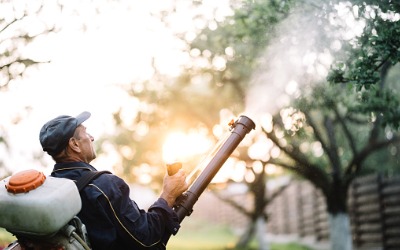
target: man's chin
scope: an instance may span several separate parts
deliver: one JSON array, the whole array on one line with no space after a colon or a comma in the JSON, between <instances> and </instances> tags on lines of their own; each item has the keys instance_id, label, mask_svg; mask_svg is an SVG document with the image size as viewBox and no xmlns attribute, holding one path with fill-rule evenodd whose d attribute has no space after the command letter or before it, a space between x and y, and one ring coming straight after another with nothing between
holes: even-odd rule
<instances>
[{"instance_id":1,"label":"man's chin","mask_svg":"<svg viewBox=\"0 0 400 250\"><path fill-rule=\"evenodd\" d=\"M91 160L87 163L89 163L95 159L96 159L97 155L94 153L93 152Z\"/></svg>"}]
</instances>

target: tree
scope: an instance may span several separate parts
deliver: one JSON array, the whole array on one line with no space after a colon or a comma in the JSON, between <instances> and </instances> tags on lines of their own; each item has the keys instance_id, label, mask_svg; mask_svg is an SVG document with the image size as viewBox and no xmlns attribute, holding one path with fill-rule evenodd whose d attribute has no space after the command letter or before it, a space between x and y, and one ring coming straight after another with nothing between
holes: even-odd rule
<instances>
[{"instance_id":1,"label":"tree","mask_svg":"<svg viewBox=\"0 0 400 250\"><path fill-rule=\"evenodd\" d=\"M399 20L400 8L400 4L394 1L383 2L370 0L368 1L362 1L354 0L352 5L346 7L357 10L356 14L356 18L365 22L365 27L361 36L344 44L347 51L345 56L338 58L331 71L328 80L333 83L347 83L353 85L360 93L360 103L358 108L360 112L371 113L375 116L381 117L383 126L390 125L396 128L400 128L400 102L395 93L389 88L384 89L384 85L390 69L400 61L400 42L397 38L400 34L400 24Z\"/></svg>"},{"instance_id":2,"label":"tree","mask_svg":"<svg viewBox=\"0 0 400 250\"><path fill-rule=\"evenodd\" d=\"M163 138L168 130L178 127L183 131L188 131L193 129L206 130L211 139L216 140L212 133L213 125L220 123L220 112L227 107L234 113L240 113L243 109L245 90L245 82L250 76L251 71L247 70L254 63L253 56L259 53L260 42L264 43L268 36L260 35L265 31L288 11L287 5L274 0L271 5L279 11L270 10L261 4L254 5L246 3L246 8L233 19L229 17L222 22L226 24L224 34L216 37L208 36L215 24L222 21L214 19L209 20L203 16L195 16L195 20L200 19L206 22L205 27L211 27L200 34L192 46L185 46L185 52L191 56L191 62L183 66L182 74L176 78L163 75L158 71L156 62L154 62L154 77L148 81L132 83L132 87L127 90L133 98L140 102L140 110L134 119L125 125L121 118L122 111L115 113L115 120L120 129L120 133L113 144L120 148L127 145L131 148L135 148L134 157L123 157L120 173L135 178L130 174L133 166L139 166L143 161L151 165L159 165L163 163L159 152ZM133 141L129 135L140 124L148 128L146 133L140 136L134 136ZM225 38L236 39L236 36L240 36L240 43L239 47L225 49L231 44L236 46L237 42L226 44ZM255 20L265 25L254 25L249 18L254 18L248 14L252 9L256 10L259 17ZM169 13L158 17L169 30L167 18L175 13ZM189 45L191 41L187 41L186 34L179 33L175 35L181 39L183 43ZM238 20L242 26L239 30L228 24L233 20ZM197 42L203 45L211 51L200 51L196 47ZM238 49L241 60L233 60L236 55L230 54ZM252 33L260 34L259 38L252 37ZM264 11L268 11L268 15L263 15ZM224 66L227 63L234 66ZM197 5L202 5L197 2L193 2ZM254 32L257 28L260 31Z\"/></svg>"},{"instance_id":3,"label":"tree","mask_svg":"<svg viewBox=\"0 0 400 250\"><path fill-rule=\"evenodd\" d=\"M230 205L247 218L249 222L247 227L240 237L235 246L236 249L243 249L247 247L252 239L257 236L259 250L269 249L269 245L266 236L266 229L265 225L268 220L268 214L266 213L266 209L274 200L277 197L289 186L291 182L290 180L275 190L267 190L266 186L267 178L272 177L265 175L264 168L260 161L255 161L246 156L247 152L242 152L240 159L247 161L247 166L258 165L258 167L248 167L247 170L254 180L248 180L244 182L247 186L249 195L251 198L252 204L244 204L243 202L239 202L231 198L231 194L222 195L220 189L213 190L213 193L222 201Z\"/></svg>"},{"instance_id":4,"label":"tree","mask_svg":"<svg viewBox=\"0 0 400 250\"><path fill-rule=\"evenodd\" d=\"M332 223L331 235L334 249L351 249L351 241L345 203L348 185L354 177L369 170L376 171L376 167L369 164L383 158L382 165L390 160L395 161L397 154L390 153L389 149L399 148L395 144L398 140L397 132L389 127L383 129L384 124L390 124L378 115L368 116L354 101L360 96L356 93L346 92L347 88L343 85L331 86L325 84L324 74L316 76L311 73L330 64L320 62L329 57L345 55L351 50L351 46L344 46L347 41L353 42L359 39L356 35L350 38L343 37L340 28L331 24L331 20L340 19L337 12L344 7L352 9L353 5L319 2L303 5L307 2L293 3L286 1L256 1L237 7L235 14L221 22L214 20L191 42L188 51L193 60L178 79L173 80L171 84L161 84L162 88L155 90L153 81L146 84L152 91L142 91L134 94L152 105L152 112L145 113L147 124L157 131L158 135L142 137L142 141L162 136L166 125L164 121L175 123L167 118L176 113L176 124L189 120L211 131L213 122L218 116L218 111L224 108L234 113L244 111L248 92L254 82L254 72L267 73L274 64L281 63L285 67L282 74L287 82L272 82L276 79L267 78L263 85L284 84L291 80L300 86L290 97L297 100L280 112L273 112L272 125L263 128L260 135L273 142L272 150L280 149L279 157L266 153L265 157L248 157L246 152L241 153L239 159L246 162L247 169L256 173L252 167L258 163L279 165L296 173L313 183L316 187L321 189L326 198L332 222L341 221L341 224ZM282 21L294 15L310 19L306 22L291 22L288 26L302 30L285 36ZM386 105L395 106L396 100L393 95L378 95L376 99L364 99L365 108L377 100L382 107ZM278 40L278 44L283 44L279 39L289 41L284 48L288 53L274 50L271 40ZM296 54L290 58L290 52L303 41L308 42L303 54ZM266 181L262 170L260 174L247 184L251 186ZM298 69L293 69L290 64L290 60L298 60L299 57L309 64L302 63ZM264 197L256 199L263 205L268 204L265 197L258 187L253 193ZM246 212L259 216L264 216L260 205L256 211ZM276 54L272 62L265 52L266 48ZM335 75L340 64L336 64L328 79L332 80ZM197 123L187 117L201 119L206 114L207 119ZM290 127L285 127L288 116L293 122ZM278 95L269 101L274 103L280 99ZM390 83L385 81L382 90L387 88ZM280 113L284 114L285 120L280 118ZM172 107L180 112L171 112ZM252 220L251 229L257 220ZM339 231L348 233L340 236ZM154 147L148 142L149 149ZM263 112L269 112L265 106Z\"/></svg>"},{"instance_id":5,"label":"tree","mask_svg":"<svg viewBox=\"0 0 400 250\"><path fill-rule=\"evenodd\" d=\"M321 94L325 92L329 93L331 86L324 85L323 90L317 88L311 96L305 95L296 102L295 107L302 111L307 128L315 133L318 138L314 138L302 130L296 134L296 140L289 136L282 141L274 133L281 134L285 131L282 122L274 118L274 130L264 131L267 135L284 153L276 160L263 161L264 164L275 163L297 173L313 183L318 188L322 190L327 200L328 211L332 216L332 235L333 249L351 249L351 240L347 216L342 216L346 211L346 199L348 185L354 177L375 167L365 163L366 158L372 161L372 153L381 150L377 157L389 154L389 148L397 149L399 147L393 144L399 141L396 131L390 128L383 129L378 127L391 123L396 125L398 106L398 98L392 89L385 87L386 83L387 67L383 67L380 76L381 87L379 92L363 92L363 105L354 105L354 99L344 100L338 99L343 93L339 90L345 87L341 85L338 89L333 88L334 95ZM369 61L367 52L375 47L355 46L359 50L366 49L361 53L350 52L358 61L353 66L345 67L350 73L353 68L356 80L364 79L366 83L377 76L375 71L372 76L370 68L381 68L379 56L384 55L395 57L397 53L396 41L390 42L397 36L392 36L387 42L384 36L380 36L375 39L367 29L359 39L356 35L350 42L366 39L373 44L377 42L373 39L381 41L381 45L388 44L384 52L377 50L374 56L378 59L375 65L367 64L363 60ZM335 15L335 7L343 8L339 5L320 5L311 12L320 17L319 22L329 24L328 19ZM324 163L315 164L321 159L311 155L307 156L300 149L307 145L311 145L314 140L319 141L320 148L323 155L329 159ZM329 33L338 27L320 25L324 34L320 42L314 45L323 45L331 39L336 39L342 44L346 44L346 40L342 37L335 37L340 31ZM364 114L371 110L375 113L373 126L368 131L368 127L372 125ZM364 139L364 148L360 148L354 139ZM338 137L337 133L341 126L345 136ZM356 123L364 124L365 128L357 127L350 129ZM351 48L344 46L342 54L347 54ZM337 154L342 151L348 153L343 159ZM235 49L237 62L241 62L239 54ZM348 232L338 238L336 236L338 232ZM386 20L386 26L393 26L390 20ZM307 74L299 74L306 79L311 79ZM396 159L396 154L384 160ZM337 220L342 220L341 225L335 226ZM223 34L224 27L215 32ZM342 144L348 140L349 149ZM368 9L368 3L359 9ZM259 37L258 33L254 32L252 37ZM389 27L388 32L394 34L393 30ZM301 113L294 112L291 116L299 115ZM200 48L210 50L206 45ZM362 132L371 134L368 136L364 136ZM211 40L209 34L205 40ZM307 85L303 89L314 87ZM246 67L241 66L247 70L252 67ZM359 86L365 84L358 81ZM352 98L358 97L353 93ZM350 4L347 8L354 8ZM218 55L218 51L211 54ZM364 70L359 69L362 64ZM328 48L322 47L322 51ZM355 131L357 136L351 133ZM336 52L331 50L332 55ZM341 55L340 51L335 53ZM308 81L315 81L315 78ZM340 242L345 242L344 246Z\"/></svg>"},{"instance_id":6,"label":"tree","mask_svg":"<svg viewBox=\"0 0 400 250\"><path fill-rule=\"evenodd\" d=\"M282 155L278 158L269 160L268 163L277 165L295 172L309 181L323 193L327 204L327 211L330 216L330 235L333 244L331 249L351 249L351 234L347 208L347 194L351 181L362 172L377 171L384 172L384 168L377 170L377 166L371 166L367 160L373 158L374 154L384 149L388 154L391 147L396 148L400 142L400 134L390 129L383 130L380 118L371 123L366 115L361 115L351 109L351 103L355 102L356 94L349 95L347 90L341 86L331 87L322 86L315 88L311 96L299 98L292 108L281 111L280 116L274 116L272 120L275 128L271 131L264 130L270 140L281 149ZM397 158L396 154L388 157ZM384 167L382 161L379 167Z\"/></svg>"},{"instance_id":7,"label":"tree","mask_svg":"<svg viewBox=\"0 0 400 250\"><path fill-rule=\"evenodd\" d=\"M2 10L0 16L0 93L6 92L11 85L15 84L16 81L22 79L25 73L29 68L33 68L45 62L33 58L26 52L26 48L38 38L42 35L57 31L56 24L45 19L47 9L42 2L39 1L22 3L20 2L1 0L0 3ZM3 124L0 127L0 145L3 145L6 150L10 147L7 139L7 131ZM12 124L16 124L22 119L25 112L29 112L30 107L26 107L20 114L15 114ZM0 159L0 167L4 164Z\"/></svg>"},{"instance_id":8,"label":"tree","mask_svg":"<svg viewBox=\"0 0 400 250\"><path fill-rule=\"evenodd\" d=\"M121 148L134 148L133 153L123 157L120 173L135 178L131 173L133 169L139 170L143 162L148 163L142 169L152 169L153 179L158 180L164 172L151 167L163 164L160 154L161 143L167 131L175 126L182 130L204 130L215 140L212 135L214 125L220 122L226 122L224 112L229 112L229 118L234 118L233 114L242 112L244 108L247 84L251 76L251 72L257 64L257 59L270 38L276 24L288 15L290 1L258 1L252 4L246 4L235 13L232 17L228 16L224 21L220 22L220 27L217 32L212 30L217 20L209 21L208 29L202 31L192 43L187 52L192 55L192 62L186 66L178 78L172 79L158 73L157 68L154 68L155 76L151 81L143 83L133 83L129 93L142 103L143 110L139 112L134 120L127 126L122 121L120 112L116 114L116 121L121 128L115 146ZM255 211L246 211L237 207L241 211L250 218L249 228L246 235L239 241L238 246L246 245L255 233L255 226L257 221L264 221L266 205L271 199L265 195L265 175L263 171L256 173L250 166L248 170L254 172L256 181L247 183L254 196ZM147 133L136 137L135 128L140 123L145 123L148 128ZM242 150L237 160L245 159L247 152ZM196 158L191 161L195 167ZM259 228L265 227L263 222ZM185 36L181 35L183 41Z\"/></svg>"}]
</instances>

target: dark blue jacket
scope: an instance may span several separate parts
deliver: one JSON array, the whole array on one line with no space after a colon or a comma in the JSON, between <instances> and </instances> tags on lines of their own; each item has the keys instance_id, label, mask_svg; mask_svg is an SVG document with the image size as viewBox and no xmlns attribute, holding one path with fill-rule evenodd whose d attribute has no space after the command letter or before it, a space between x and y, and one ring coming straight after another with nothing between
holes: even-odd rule
<instances>
[{"instance_id":1,"label":"dark blue jacket","mask_svg":"<svg viewBox=\"0 0 400 250\"><path fill-rule=\"evenodd\" d=\"M161 239L172 234L176 234L180 226L176 213L168 206L166 201L160 198L149 208L147 212L139 208L136 203L129 198L130 191L128 185L120 178L111 174L102 174L91 182L81 193L82 204L82 208L78 216L86 226L91 244L93 250L108 249L165 249ZM71 179L76 181L87 171L97 171L92 165L81 162L71 162L67 163L56 163L51 176Z\"/></svg>"}]
</instances>

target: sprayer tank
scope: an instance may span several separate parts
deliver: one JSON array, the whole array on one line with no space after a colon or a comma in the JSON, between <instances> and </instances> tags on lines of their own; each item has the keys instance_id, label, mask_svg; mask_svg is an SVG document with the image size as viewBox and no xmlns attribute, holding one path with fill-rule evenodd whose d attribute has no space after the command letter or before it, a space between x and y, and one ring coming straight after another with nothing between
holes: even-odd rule
<instances>
[{"instance_id":1,"label":"sprayer tank","mask_svg":"<svg viewBox=\"0 0 400 250\"><path fill-rule=\"evenodd\" d=\"M0 181L0 226L13 233L37 236L42 236L54 234L71 220L81 209L81 201L79 193L75 183L71 180L60 178L47 177L41 180L36 180L36 183L26 185L26 181L17 181L17 184L22 184L18 187L12 186L10 180L12 176Z\"/></svg>"}]
</instances>

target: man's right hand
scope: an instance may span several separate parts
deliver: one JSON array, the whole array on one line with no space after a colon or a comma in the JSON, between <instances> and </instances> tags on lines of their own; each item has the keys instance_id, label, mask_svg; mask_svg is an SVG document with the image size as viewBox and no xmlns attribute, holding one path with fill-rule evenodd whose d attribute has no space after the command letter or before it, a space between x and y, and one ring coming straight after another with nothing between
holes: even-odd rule
<instances>
[{"instance_id":1,"label":"man's right hand","mask_svg":"<svg viewBox=\"0 0 400 250\"><path fill-rule=\"evenodd\" d=\"M186 174L184 170L180 169L178 172L171 176L167 174L165 174L163 184L163 189L160 197L167 201L168 205L172 208L175 203L176 198L182 194L182 193L188 189L188 185L186 182Z\"/></svg>"}]
</instances>

